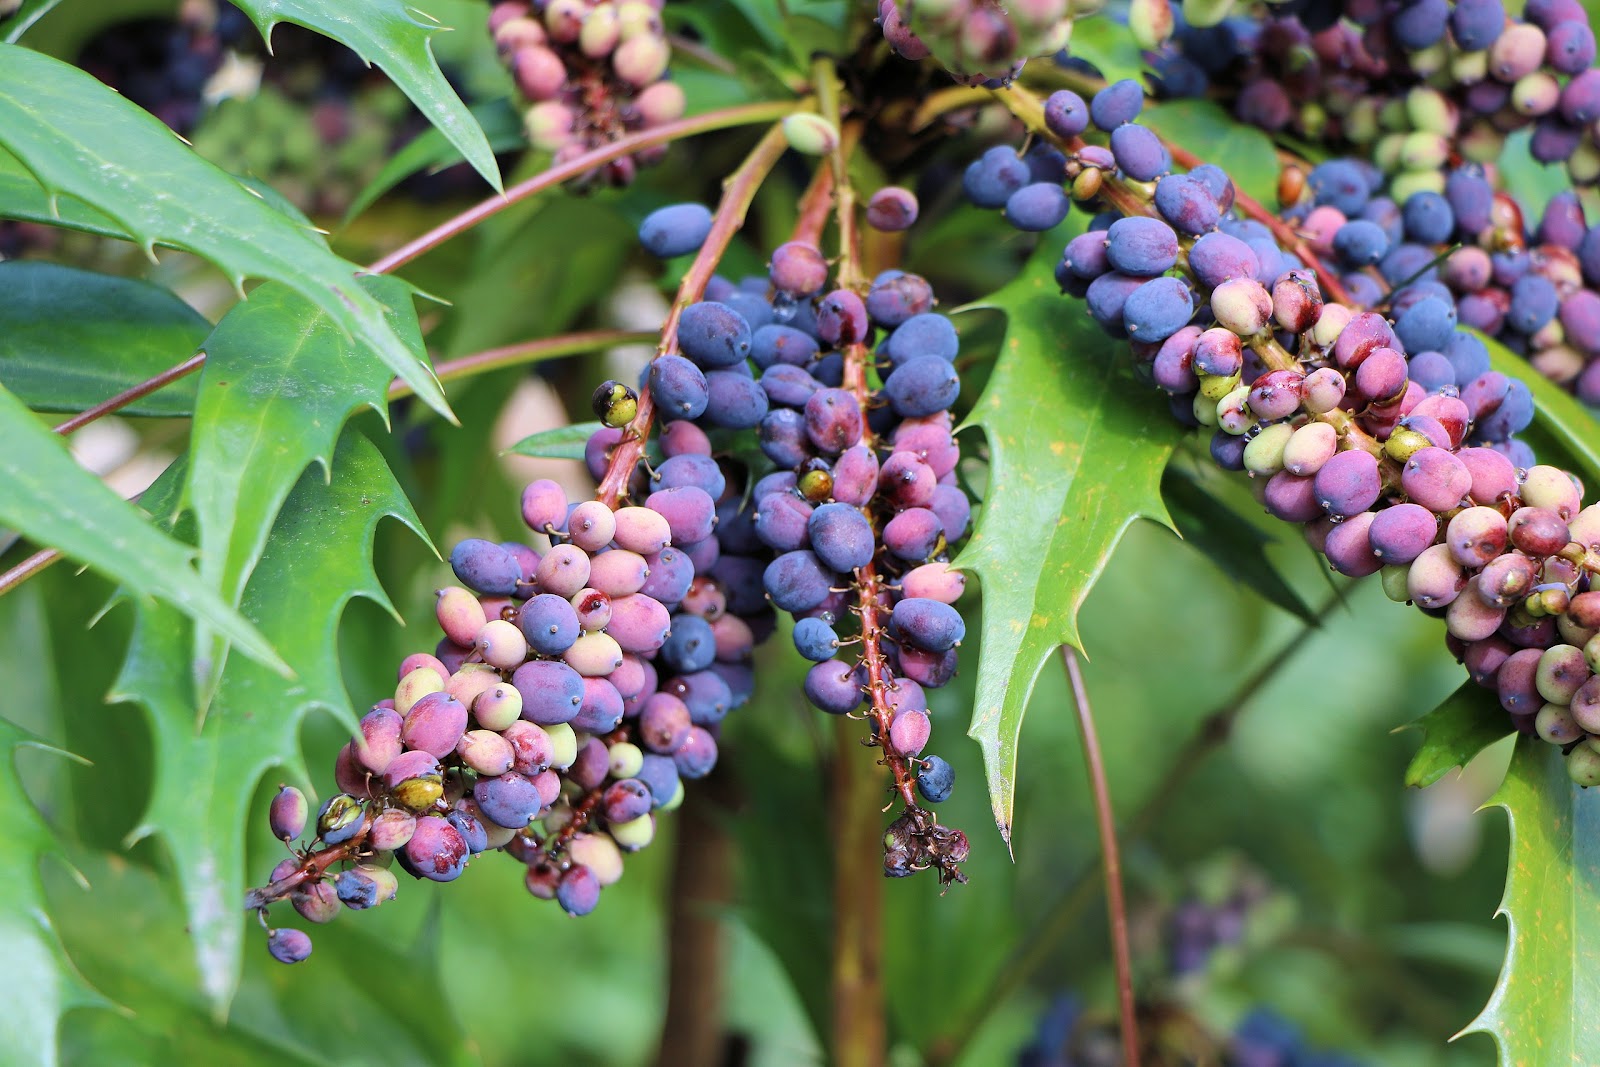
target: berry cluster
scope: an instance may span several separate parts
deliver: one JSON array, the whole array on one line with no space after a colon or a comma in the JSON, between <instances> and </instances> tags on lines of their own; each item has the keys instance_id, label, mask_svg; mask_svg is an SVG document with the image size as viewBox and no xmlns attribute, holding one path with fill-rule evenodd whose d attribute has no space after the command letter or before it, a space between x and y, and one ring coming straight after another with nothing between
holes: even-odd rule
<instances>
[{"instance_id":1,"label":"berry cluster","mask_svg":"<svg viewBox=\"0 0 1600 1067\"><path fill-rule=\"evenodd\" d=\"M1018 75L1027 58L1055 53L1064 47L1070 37L1074 5L1066 0L1027 0L1003 4L994 0L878 0L878 22L890 47L901 57L915 62L933 56L959 80L972 84L1010 80Z\"/></svg>"},{"instance_id":2,"label":"berry cluster","mask_svg":"<svg viewBox=\"0 0 1600 1067\"><path fill-rule=\"evenodd\" d=\"M767 603L793 616L795 648L813 663L803 687L812 704L831 714L855 715L866 702L872 742L882 749L907 810L886 836L886 871L899 876L930 865L952 880L966 852L965 835L940 827L916 801L912 784L928 804L945 800L954 776L945 759L923 753L931 731L926 691L951 679L965 625L953 605L964 589L964 577L948 567L949 552L970 527L970 503L955 479L959 452L949 408L960 393L957 332L948 318L933 311L934 292L922 277L890 270L872 281L863 296L850 287L829 288L829 265L813 241L793 240L773 250L768 274L736 283L714 277L702 301L685 307L676 335L681 354L660 355L649 368L647 387L664 420L661 482L691 477L689 463L712 473L708 433L752 429L772 470L744 485L715 486L723 501L709 573L725 587L728 611L770 613ZM640 239L653 253L678 256L698 248L710 229L710 214L699 205L674 205L646 218ZM916 217L916 198L892 186L872 197L868 222L895 231ZM593 470L621 431L602 429L590 444ZM867 385L868 347L878 338L875 367L882 387Z\"/></svg>"},{"instance_id":3,"label":"berry cluster","mask_svg":"<svg viewBox=\"0 0 1600 1067\"><path fill-rule=\"evenodd\" d=\"M1354 577L1382 572L1388 594L1445 620L1451 645L1477 682L1497 691L1517 727L1563 747L1575 782L1600 784L1600 644L1589 576L1600 567L1600 507L1583 508L1583 488L1565 470L1534 464L1531 450L1514 436L1532 422L1532 399L1522 384L1490 369L1484 344L1460 326L1456 291L1428 276L1427 250L1402 244L1375 259L1383 279L1382 312L1324 297L1325 289L1347 299L1337 278L1278 219L1239 218L1239 197L1224 171L1204 165L1175 174L1167 145L1137 120L1142 100L1122 83L1103 89L1089 105L1070 91L1057 92L1032 118L1067 153L1063 177L1076 201L1106 209L1066 247L1056 275L1065 293L1084 300L1093 319L1113 337L1130 339L1142 370L1167 394L1180 421L1214 429L1211 453L1222 467L1249 473L1268 512L1303 526L1308 540L1339 572ZM1371 174L1349 161L1324 164L1309 175L1314 200L1359 213L1371 195ZM1007 149L978 160L968 188L1011 187L1006 210L1029 188L1027 164ZM1374 229L1345 220L1327 236L1332 255L1374 262ZM1493 196L1464 170L1452 179L1473 184L1487 211ZM1106 146L1082 142L1091 125L1106 135Z\"/></svg>"},{"instance_id":4,"label":"berry cluster","mask_svg":"<svg viewBox=\"0 0 1600 1067\"><path fill-rule=\"evenodd\" d=\"M544 479L526 486L522 515L541 546L466 539L450 555L460 585L439 589L435 613L444 635L433 653L416 653L402 661L395 695L374 706L335 762L336 793L318 811L312 843L323 848L284 860L251 902L258 907L284 896L310 921L328 921L342 904L360 910L394 896L390 859L413 877L452 882L481 851L501 849L525 864L528 891L579 916L595 909L601 889L620 878L624 854L651 843L656 810L673 810L682 799L682 780L704 777L717 760L716 726L736 701L712 661L730 638L712 630L719 594L674 544L706 539L714 519L712 497L697 487L673 487L651 494L645 505L614 509L594 499L570 506L560 486ZM289 843L306 831L308 806L298 790L285 786L270 811L274 834ZM749 654L749 633L731 635L733 655Z\"/></svg>"},{"instance_id":5,"label":"berry cluster","mask_svg":"<svg viewBox=\"0 0 1600 1067\"><path fill-rule=\"evenodd\" d=\"M557 165L628 133L673 121L683 115L686 97L677 83L665 79L670 54L661 19L662 0L500 0L490 11L489 28L523 95L530 103L524 120L532 146L554 153ZM629 183L638 167L658 161L663 150L657 147L609 163L593 177L615 186Z\"/></svg>"},{"instance_id":6,"label":"berry cluster","mask_svg":"<svg viewBox=\"0 0 1600 1067\"><path fill-rule=\"evenodd\" d=\"M1586 12L1576 0L1536 0L1514 16L1500 0L1420 0L1401 4L1348 0L1338 4L1280 5L1269 18L1221 20L1222 6L1184 4L1190 25L1175 38L1184 74L1168 87L1198 93L1208 87L1231 103L1242 120L1273 132L1290 130L1324 144L1361 146L1384 169L1405 174L1404 189L1437 187L1439 168L1456 153L1479 163L1491 163L1503 154L1507 133L1531 128L1528 151L1541 163L1564 163L1575 184L1588 185L1600 180L1600 151L1592 124L1600 117L1600 72L1591 69L1597 50Z\"/></svg>"}]
</instances>

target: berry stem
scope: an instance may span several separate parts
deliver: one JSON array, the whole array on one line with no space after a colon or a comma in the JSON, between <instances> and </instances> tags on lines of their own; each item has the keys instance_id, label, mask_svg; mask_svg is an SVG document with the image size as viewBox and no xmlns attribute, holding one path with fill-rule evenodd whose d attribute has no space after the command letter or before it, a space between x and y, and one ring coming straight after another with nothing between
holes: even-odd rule
<instances>
[{"instance_id":1,"label":"berry stem","mask_svg":"<svg viewBox=\"0 0 1600 1067\"><path fill-rule=\"evenodd\" d=\"M697 134L744 125L754 125L777 120L805 106L805 101L750 104L716 110L625 136L544 171L450 219L376 261L368 268L368 272L379 274L391 272L521 200L580 176L600 166L643 149L666 144Z\"/></svg>"},{"instance_id":2,"label":"berry stem","mask_svg":"<svg viewBox=\"0 0 1600 1067\"><path fill-rule=\"evenodd\" d=\"M299 866L289 874L263 887L246 891L244 903L245 910L257 910L285 898L302 885L320 880L323 874L336 863L357 857L367 838L370 823L370 818L356 836L345 842L305 854Z\"/></svg>"},{"instance_id":3,"label":"berry stem","mask_svg":"<svg viewBox=\"0 0 1600 1067\"><path fill-rule=\"evenodd\" d=\"M510 367L621 345L652 341L657 336L652 332L620 330L594 330L561 335L487 350L441 363L435 368L436 377L442 382L470 377ZM390 402L412 395L413 390L407 383L398 379L389 387L388 398Z\"/></svg>"},{"instance_id":4,"label":"berry stem","mask_svg":"<svg viewBox=\"0 0 1600 1067\"><path fill-rule=\"evenodd\" d=\"M788 146L780 123L772 126L738 168L725 180L723 194L713 218L712 229L683 278L660 335L658 355L676 354L678 325L684 310L701 298L733 235L742 227L749 207L765 179ZM648 387L640 389L637 412L610 455L607 469L595 497L614 509L625 494L629 480L644 451L654 417L654 404Z\"/></svg>"},{"instance_id":5,"label":"berry stem","mask_svg":"<svg viewBox=\"0 0 1600 1067\"><path fill-rule=\"evenodd\" d=\"M1139 1048L1125 898L1123 890L1120 855L1110 793L1090 703L1076 651L1070 645L1063 645L1061 654L1071 686L1094 803L1103 859L1104 880L1117 986L1123 1058L1126 1067L1139 1067Z\"/></svg>"},{"instance_id":6,"label":"berry stem","mask_svg":"<svg viewBox=\"0 0 1600 1067\"><path fill-rule=\"evenodd\" d=\"M817 167L798 205L797 219L790 239L820 248L823 232L833 209L834 171L831 164L825 162Z\"/></svg>"},{"instance_id":7,"label":"berry stem","mask_svg":"<svg viewBox=\"0 0 1600 1067\"><path fill-rule=\"evenodd\" d=\"M1201 720L1158 777L1160 784L1150 792L1128 824L1124 835L1131 841L1142 839L1211 755L1229 739L1235 721L1266 686L1292 665L1295 655L1317 631L1317 625L1305 621L1279 646L1263 659L1257 669L1228 697L1210 710ZM933 1064L949 1064L958 1061L991 1012L1021 988L1047 961L1064 939L1078 928L1084 911L1092 901L1096 880L1102 869L1102 859L1097 856L1074 877L998 971L993 985L976 1002L977 1008L939 1041L928 1057ZM1344 601L1344 590L1337 590L1311 613L1316 620L1330 616Z\"/></svg>"},{"instance_id":8,"label":"berry stem","mask_svg":"<svg viewBox=\"0 0 1600 1067\"><path fill-rule=\"evenodd\" d=\"M63 421L54 428L57 433L67 435L107 414L114 412L200 369L207 357L203 350L186 360L116 395Z\"/></svg>"},{"instance_id":9,"label":"berry stem","mask_svg":"<svg viewBox=\"0 0 1600 1067\"><path fill-rule=\"evenodd\" d=\"M44 549L28 557L0 574L0 595L3 595L33 576L39 573L62 558L61 553L54 549Z\"/></svg>"}]
</instances>

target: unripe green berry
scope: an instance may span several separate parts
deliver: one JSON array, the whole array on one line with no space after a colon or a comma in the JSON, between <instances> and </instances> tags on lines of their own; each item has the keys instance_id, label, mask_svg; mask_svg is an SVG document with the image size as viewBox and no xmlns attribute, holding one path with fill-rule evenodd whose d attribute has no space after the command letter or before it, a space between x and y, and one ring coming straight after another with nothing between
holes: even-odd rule
<instances>
[{"instance_id":1,"label":"unripe green berry","mask_svg":"<svg viewBox=\"0 0 1600 1067\"><path fill-rule=\"evenodd\" d=\"M1574 720L1567 706L1547 702L1538 712L1535 719L1535 730L1542 739L1551 744L1566 745L1583 737L1584 733Z\"/></svg>"},{"instance_id":2,"label":"unripe green berry","mask_svg":"<svg viewBox=\"0 0 1600 1067\"><path fill-rule=\"evenodd\" d=\"M1243 460L1246 470L1254 476L1267 477L1285 468L1286 447L1296 431L1286 423L1276 423L1266 427L1246 444L1243 455Z\"/></svg>"},{"instance_id":3,"label":"unripe green berry","mask_svg":"<svg viewBox=\"0 0 1600 1067\"><path fill-rule=\"evenodd\" d=\"M643 765L643 752L639 747L628 742L621 742L611 745L608 750L609 762L609 772L612 777L618 779L630 778L639 773Z\"/></svg>"},{"instance_id":4,"label":"unripe green berry","mask_svg":"<svg viewBox=\"0 0 1600 1067\"><path fill-rule=\"evenodd\" d=\"M647 846L653 839L655 831L655 822L653 814L647 813L632 820L611 826L609 831L619 847L627 851L636 851Z\"/></svg>"},{"instance_id":5,"label":"unripe green berry","mask_svg":"<svg viewBox=\"0 0 1600 1067\"><path fill-rule=\"evenodd\" d=\"M1405 603L1410 599L1409 586L1410 565L1389 565L1382 568L1380 575L1380 582L1384 593L1391 600L1397 603Z\"/></svg>"},{"instance_id":6,"label":"unripe green berry","mask_svg":"<svg viewBox=\"0 0 1600 1067\"><path fill-rule=\"evenodd\" d=\"M820 115L810 112L800 112L783 119L782 128L789 146L802 154L820 156L833 152L839 144L839 135L836 127Z\"/></svg>"},{"instance_id":7,"label":"unripe green berry","mask_svg":"<svg viewBox=\"0 0 1600 1067\"><path fill-rule=\"evenodd\" d=\"M544 733L549 737L553 751L550 766L558 770L563 770L570 767L577 757L578 743L576 734L570 725L562 723L543 726Z\"/></svg>"},{"instance_id":8,"label":"unripe green berry","mask_svg":"<svg viewBox=\"0 0 1600 1067\"><path fill-rule=\"evenodd\" d=\"M1211 375L1200 375L1200 396L1215 403L1219 401L1240 386L1241 378L1239 373L1227 376Z\"/></svg>"},{"instance_id":9,"label":"unripe green berry","mask_svg":"<svg viewBox=\"0 0 1600 1067\"><path fill-rule=\"evenodd\" d=\"M406 715L419 699L429 694L446 690L445 681L434 668L425 666L413 669L397 685L395 699L395 711L402 716Z\"/></svg>"},{"instance_id":10,"label":"unripe green berry","mask_svg":"<svg viewBox=\"0 0 1600 1067\"><path fill-rule=\"evenodd\" d=\"M1560 644L1549 647L1542 653L1536 672L1536 686L1543 699L1552 704L1567 705L1591 675L1584 651L1572 645Z\"/></svg>"},{"instance_id":11,"label":"unripe green berry","mask_svg":"<svg viewBox=\"0 0 1600 1067\"><path fill-rule=\"evenodd\" d=\"M1566 769L1572 782L1584 788L1600 785L1600 753L1587 745L1579 745L1568 753L1566 759Z\"/></svg>"}]
</instances>

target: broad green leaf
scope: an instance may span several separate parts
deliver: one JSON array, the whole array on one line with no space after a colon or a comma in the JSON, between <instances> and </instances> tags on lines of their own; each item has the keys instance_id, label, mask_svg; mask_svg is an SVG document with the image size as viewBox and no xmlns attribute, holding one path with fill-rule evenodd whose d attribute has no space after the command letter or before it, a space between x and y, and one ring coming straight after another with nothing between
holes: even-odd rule
<instances>
[{"instance_id":1,"label":"broad green leaf","mask_svg":"<svg viewBox=\"0 0 1600 1067\"><path fill-rule=\"evenodd\" d=\"M1140 517L1173 526L1160 494L1160 478L1181 434L1163 403L1126 373L1127 346L1107 338L1079 303L1060 295L1052 274L1065 235L1059 230L1046 237L1022 273L985 303L1007 314L1008 330L992 378L967 421L983 430L991 456L990 486L973 537L954 564L979 576L983 592L982 650L970 734L983 749L993 812L1003 836L1010 839L1020 729L1036 677L1051 653L1064 644L1081 647L1076 614L1125 530Z\"/></svg>"},{"instance_id":2,"label":"broad green leaf","mask_svg":"<svg viewBox=\"0 0 1600 1067\"><path fill-rule=\"evenodd\" d=\"M1511 839L1506 887L1497 913L1507 917L1509 944L1499 980L1484 1010L1462 1033L1488 1033L1499 1047L1500 1063L1509 1067L1542 1067L1600 1063L1600 1030L1593 1017L1600 1000L1600 821L1600 793L1573 785L1566 772L1562 752L1536 737L1520 737L1507 776L1489 803L1507 811Z\"/></svg>"},{"instance_id":3,"label":"broad green leaf","mask_svg":"<svg viewBox=\"0 0 1600 1067\"><path fill-rule=\"evenodd\" d=\"M1492 338L1480 333L1489 350L1493 369L1523 382L1530 388L1536 405L1535 424L1521 435L1528 440L1542 462L1566 466L1588 486L1600 485L1600 425L1593 414L1568 393L1537 372L1524 360Z\"/></svg>"},{"instance_id":4,"label":"broad green leaf","mask_svg":"<svg viewBox=\"0 0 1600 1067\"><path fill-rule=\"evenodd\" d=\"M421 533L409 505L380 454L367 438L350 428L341 439L333 460L331 484L316 470L307 470L282 508L265 551L246 589L242 609L275 642L297 673L289 682L238 656L229 658L202 727L197 728L195 679L173 665L187 662L193 638L181 619L165 608L140 607L130 649L110 699L143 704L153 725L158 773L150 805L132 839L158 834L169 847L182 885L202 986L214 1011L223 1012L235 990L243 928L243 828L252 791L266 770L275 765L304 780L298 738L302 718L314 707L328 710L353 727L354 719L341 677L335 634L346 603L359 596L390 606L371 566L371 541L378 522L391 515Z\"/></svg>"},{"instance_id":5,"label":"broad green leaf","mask_svg":"<svg viewBox=\"0 0 1600 1067\"><path fill-rule=\"evenodd\" d=\"M52 199L70 195L102 212L152 254L157 243L191 252L216 264L237 287L252 276L281 282L321 306L358 344L375 353L437 411L450 412L438 381L386 322L381 304L355 284L355 266L331 254L314 233L290 221L234 179L197 156L157 120L84 71L27 49L0 43L0 144L16 156Z\"/></svg>"},{"instance_id":6,"label":"broad green leaf","mask_svg":"<svg viewBox=\"0 0 1600 1067\"><path fill-rule=\"evenodd\" d=\"M1263 550L1273 540L1214 494L1217 485L1202 486L1198 475L1169 464L1161 483L1162 497L1170 512L1180 536L1232 578L1249 586L1265 599L1312 626L1322 625L1318 615L1285 580Z\"/></svg>"},{"instance_id":7,"label":"broad green leaf","mask_svg":"<svg viewBox=\"0 0 1600 1067\"><path fill-rule=\"evenodd\" d=\"M1423 787L1433 784L1454 768L1464 766L1482 751L1513 732L1510 723L1491 691L1468 681L1436 708L1400 730L1419 729L1423 734L1422 745L1407 767L1404 778L1406 786Z\"/></svg>"},{"instance_id":8,"label":"broad green leaf","mask_svg":"<svg viewBox=\"0 0 1600 1067\"><path fill-rule=\"evenodd\" d=\"M527 436L509 448L507 453L540 458L583 460L586 442L592 434L603 427L600 422L587 422L558 427Z\"/></svg>"},{"instance_id":9,"label":"broad green leaf","mask_svg":"<svg viewBox=\"0 0 1600 1067\"><path fill-rule=\"evenodd\" d=\"M149 597L157 597L224 634L255 659L276 669L289 670L260 632L205 584L189 564L194 551L153 528L134 505L119 497L73 459L60 436L50 431L8 390L0 386L0 437L6 444L0 451L0 523L43 545L47 545Z\"/></svg>"},{"instance_id":10,"label":"broad green leaf","mask_svg":"<svg viewBox=\"0 0 1600 1067\"><path fill-rule=\"evenodd\" d=\"M225 1022L215 1021L197 987L185 916L173 882L110 852L77 856L89 884L82 887L57 878L46 878L49 908L61 925L68 951L90 980L129 1010L125 1013L80 1010L69 1017L60 1036L67 1061L88 1064L226 1064L230 1067L288 1067L294 1065L402 1064L423 1067L473 1060L462 1053L467 1037L448 1004L438 947L439 920L430 918L417 936L393 940L396 924L393 911L341 916L341 921L310 929L315 948L311 961L289 970L269 958L262 945L265 933L252 925L241 990ZM402 909L417 902L398 901L385 908Z\"/></svg>"},{"instance_id":11,"label":"broad green leaf","mask_svg":"<svg viewBox=\"0 0 1600 1067\"><path fill-rule=\"evenodd\" d=\"M199 348L211 328L208 321L167 289L140 281L39 261L6 261L0 267L0 382L36 411L77 412L101 402L185 360ZM195 383L185 377L121 409L123 415L185 416L193 412Z\"/></svg>"},{"instance_id":12,"label":"broad green leaf","mask_svg":"<svg viewBox=\"0 0 1600 1067\"><path fill-rule=\"evenodd\" d=\"M1109 83L1129 78L1142 83L1142 74L1145 66L1139 49L1124 26L1114 19L1100 18L1085 18L1074 21L1067 51L1071 56L1091 63Z\"/></svg>"},{"instance_id":13,"label":"broad green leaf","mask_svg":"<svg viewBox=\"0 0 1600 1067\"><path fill-rule=\"evenodd\" d=\"M414 174L442 169L461 161L463 157L438 128L430 126L391 156L378 173L356 197L344 214L343 222L347 224L365 211L396 186ZM492 150L496 152L510 151L526 141L521 118L508 100L502 99L472 107L472 114L483 130Z\"/></svg>"},{"instance_id":14,"label":"broad green leaf","mask_svg":"<svg viewBox=\"0 0 1600 1067\"><path fill-rule=\"evenodd\" d=\"M282 503L310 463L316 462L327 472L340 432L349 416L364 406L387 416L384 398L390 379L387 370L353 345L325 312L290 289L268 283L224 317L206 343L208 358L200 379L185 496L198 521L202 577L230 603L237 604ZM395 278L367 277L361 284L385 306L393 329L421 360L426 358L409 288Z\"/></svg>"},{"instance_id":15,"label":"broad green leaf","mask_svg":"<svg viewBox=\"0 0 1600 1067\"><path fill-rule=\"evenodd\" d=\"M1280 171L1277 154L1272 141L1261 129L1240 123L1214 102L1197 99L1180 99L1149 106L1139 120L1168 140L1196 154L1203 161L1225 167L1238 189L1269 208L1276 203L1278 178Z\"/></svg>"},{"instance_id":16,"label":"broad green leaf","mask_svg":"<svg viewBox=\"0 0 1600 1067\"><path fill-rule=\"evenodd\" d=\"M0 998L0 1046L6 1050L6 1062L20 1065L54 1065L57 1061L57 1027L61 1016L72 1007L106 1003L103 998L85 983L63 950L45 904L39 869L44 856L60 856L61 849L54 833L22 789L15 763L23 751L72 758L26 733L5 719L0 717L0 754L6 762L0 769L0 807L5 813L5 828L0 834L0 864L7 873L6 892L0 895L0 961L15 980L4 983L6 994Z\"/></svg>"},{"instance_id":17,"label":"broad green leaf","mask_svg":"<svg viewBox=\"0 0 1600 1067\"><path fill-rule=\"evenodd\" d=\"M426 0L415 6L400 0L367 0L356 7L342 0L236 0L238 6L249 15L270 45L272 27L281 22L295 23L338 41L356 52L361 58L380 67L432 123L438 128L496 191L503 189L495 157L483 130L449 84L432 53L431 37L445 29L477 30L470 26L447 27L425 14Z\"/></svg>"}]
</instances>

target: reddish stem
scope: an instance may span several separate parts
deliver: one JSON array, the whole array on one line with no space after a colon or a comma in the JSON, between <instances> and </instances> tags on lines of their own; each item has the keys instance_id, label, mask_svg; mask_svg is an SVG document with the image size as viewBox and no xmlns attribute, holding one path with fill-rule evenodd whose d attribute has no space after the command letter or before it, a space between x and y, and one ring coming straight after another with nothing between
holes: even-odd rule
<instances>
[{"instance_id":1,"label":"reddish stem","mask_svg":"<svg viewBox=\"0 0 1600 1067\"><path fill-rule=\"evenodd\" d=\"M805 243L820 249L823 231L833 209L834 173L832 165L822 165L817 168L799 203L796 222L791 237L792 241Z\"/></svg>"},{"instance_id":2,"label":"reddish stem","mask_svg":"<svg viewBox=\"0 0 1600 1067\"><path fill-rule=\"evenodd\" d=\"M168 369L62 422L55 427L55 432L65 436L105 415L116 411L199 369L207 357L202 350L182 363Z\"/></svg>"},{"instance_id":3,"label":"reddish stem","mask_svg":"<svg viewBox=\"0 0 1600 1067\"><path fill-rule=\"evenodd\" d=\"M788 146L781 125L774 125L724 184L724 191L713 220L711 231L682 280L675 300L662 328L658 356L677 352L677 329L684 309L700 299L733 235L742 227L747 211L758 189ZM640 389L637 412L609 457L607 469L595 497L614 509L625 494L629 480L645 449L654 416L654 402L648 389Z\"/></svg>"},{"instance_id":4,"label":"reddish stem","mask_svg":"<svg viewBox=\"0 0 1600 1067\"><path fill-rule=\"evenodd\" d=\"M508 367L626 344L638 343L655 339L653 333L622 330L594 330L563 335L491 349L441 363L435 369L435 375L442 382L471 376ZM412 387L397 378L389 387L388 398L391 402L413 394Z\"/></svg>"},{"instance_id":5,"label":"reddish stem","mask_svg":"<svg viewBox=\"0 0 1600 1067\"><path fill-rule=\"evenodd\" d=\"M1097 826L1104 859L1105 890L1117 985L1123 1056L1126 1067L1139 1067L1139 1050L1126 907L1123 890L1120 855L1109 788L1088 695L1075 650L1070 646L1062 646L1061 652L1071 686L1096 813Z\"/></svg>"},{"instance_id":6,"label":"reddish stem","mask_svg":"<svg viewBox=\"0 0 1600 1067\"><path fill-rule=\"evenodd\" d=\"M1336 276L1305 243L1301 236L1280 217L1253 198L1236 187L1234 199L1236 204L1247 216L1266 225L1280 244L1292 251L1306 266L1316 272L1319 285L1330 300L1348 307L1355 307L1348 293ZM1191 170L1205 163L1200 157L1162 137L1164 144L1176 162Z\"/></svg>"},{"instance_id":7,"label":"reddish stem","mask_svg":"<svg viewBox=\"0 0 1600 1067\"><path fill-rule=\"evenodd\" d=\"M60 551L53 549L45 549L33 554L7 570L0 573L0 596L29 578L62 559Z\"/></svg>"},{"instance_id":8,"label":"reddish stem","mask_svg":"<svg viewBox=\"0 0 1600 1067\"><path fill-rule=\"evenodd\" d=\"M627 135L551 168L506 190L503 196L492 197L447 221L376 261L368 269L370 273L380 274L392 271L521 200L589 172L609 162L643 149L669 143L689 136L735 126L759 124L782 118L803 105L790 102L767 102L723 109L683 119L644 131Z\"/></svg>"},{"instance_id":9,"label":"reddish stem","mask_svg":"<svg viewBox=\"0 0 1600 1067\"><path fill-rule=\"evenodd\" d=\"M370 817L355 837L343 843L305 854L299 866L289 874L261 888L249 890L245 897L245 910L258 910L286 897L306 883L319 881L325 872L336 863L357 857L365 844L371 823Z\"/></svg>"}]
</instances>

